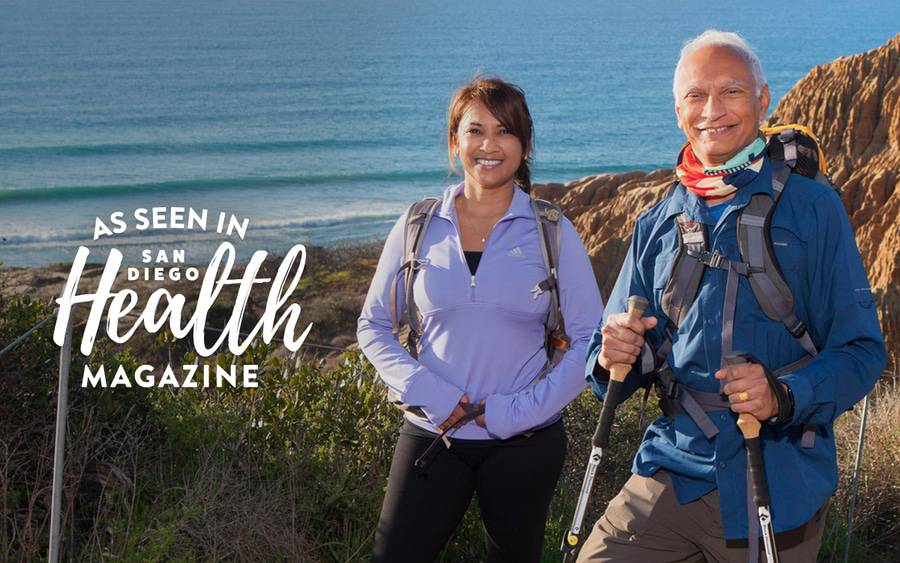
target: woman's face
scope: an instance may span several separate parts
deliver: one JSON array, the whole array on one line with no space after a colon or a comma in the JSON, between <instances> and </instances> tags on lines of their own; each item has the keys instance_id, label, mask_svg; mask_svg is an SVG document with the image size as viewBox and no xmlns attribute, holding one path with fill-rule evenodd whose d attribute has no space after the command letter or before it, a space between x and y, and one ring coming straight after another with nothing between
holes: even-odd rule
<instances>
[{"instance_id":1,"label":"woman's face","mask_svg":"<svg viewBox=\"0 0 900 563\"><path fill-rule=\"evenodd\" d=\"M468 107L461 118L456 134L455 152L463 165L467 184L474 183L482 188L489 189L511 186L516 173L525 156L522 144L518 138L508 130L496 119L482 102L474 101Z\"/></svg>"}]
</instances>

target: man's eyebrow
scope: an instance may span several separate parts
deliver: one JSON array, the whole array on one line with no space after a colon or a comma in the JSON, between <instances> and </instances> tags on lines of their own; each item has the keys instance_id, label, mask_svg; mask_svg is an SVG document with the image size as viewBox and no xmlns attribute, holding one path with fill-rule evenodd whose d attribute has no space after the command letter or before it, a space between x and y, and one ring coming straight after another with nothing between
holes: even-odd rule
<instances>
[{"instance_id":1,"label":"man's eyebrow","mask_svg":"<svg viewBox=\"0 0 900 563\"><path fill-rule=\"evenodd\" d=\"M748 83L748 81L740 79L733 78L725 80L720 85L733 85L746 86ZM686 93L693 89L698 89L702 90L704 88L699 84L695 83L691 83L686 85L683 90Z\"/></svg>"}]
</instances>

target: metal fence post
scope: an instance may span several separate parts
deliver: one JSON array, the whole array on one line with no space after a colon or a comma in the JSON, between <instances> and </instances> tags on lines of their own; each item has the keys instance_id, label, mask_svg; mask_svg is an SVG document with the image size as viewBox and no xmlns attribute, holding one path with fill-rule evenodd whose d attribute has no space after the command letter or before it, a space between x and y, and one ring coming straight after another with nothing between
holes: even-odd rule
<instances>
[{"instance_id":1,"label":"metal fence post","mask_svg":"<svg viewBox=\"0 0 900 563\"><path fill-rule=\"evenodd\" d=\"M64 342L60 354L57 413L55 435L53 478L51 508L50 542L48 559L50 563L55 563L59 561L61 542L60 538L61 504L63 493L64 454L68 404L68 383L71 358L71 352L73 328L73 320L70 314L67 325Z\"/></svg>"},{"instance_id":2,"label":"metal fence post","mask_svg":"<svg viewBox=\"0 0 900 563\"><path fill-rule=\"evenodd\" d=\"M852 534L852 528L856 502L858 489L864 443L867 418L869 395L867 394L863 400L860 425L856 455L854 467L854 474L852 479L851 492L848 515L845 548L843 561L846 563L849 561L850 545Z\"/></svg>"}]
</instances>

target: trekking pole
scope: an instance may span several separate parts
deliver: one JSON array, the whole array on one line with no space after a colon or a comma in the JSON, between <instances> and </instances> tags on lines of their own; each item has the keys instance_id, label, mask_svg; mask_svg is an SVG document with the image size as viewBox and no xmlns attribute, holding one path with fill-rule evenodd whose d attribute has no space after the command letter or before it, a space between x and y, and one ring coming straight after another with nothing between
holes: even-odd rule
<instances>
[{"instance_id":1,"label":"trekking pole","mask_svg":"<svg viewBox=\"0 0 900 563\"><path fill-rule=\"evenodd\" d=\"M759 436L761 425L760 421L750 413L741 413L738 418L737 424L743 436L747 453L750 481L752 485L753 499L756 504L760 527L762 531L764 546L768 563L779 563L775 540L775 535L771 517L771 502L763 459L761 442ZM752 356L742 352L734 352L724 356L727 365L739 365L751 362Z\"/></svg>"},{"instance_id":2,"label":"trekking pole","mask_svg":"<svg viewBox=\"0 0 900 563\"><path fill-rule=\"evenodd\" d=\"M448 428L439 434L419 457L414 462L414 466L419 469L423 469L427 466L429 459L429 455L435 447L443 441L448 450L451 444L447 436L449 432L456 429L473 420L485 412L485 408L483 404L460 403L465 413L464 416L459 419L455 425Z\"/></svg>"},{"instance_id":3,"label":"trekking pole","mask_svg":"<svg viewBox=\"0 0 900 563\"><path fill-rule=\"evenodd\" d=\"M597 425L592 438L592 447L572 523L563 540L560 548L564 555L563 561L569 561L579 547L581 539L581 526L590 496L595 475L602 458L603 448L608 446L615 409L618 405L623 383L632 366L628 364L613 364L610 368L610 378ZM645 298L635 295L628 298L627 312L630 320L640 320L649 304Z\"/></svg>"}]
</instances>

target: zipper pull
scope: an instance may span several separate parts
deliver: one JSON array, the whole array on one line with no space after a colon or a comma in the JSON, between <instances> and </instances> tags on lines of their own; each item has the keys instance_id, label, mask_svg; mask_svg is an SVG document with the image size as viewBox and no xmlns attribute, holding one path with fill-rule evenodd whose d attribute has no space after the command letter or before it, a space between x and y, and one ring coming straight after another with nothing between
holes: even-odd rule
<instances>
[{"instance_id":1,"label":"zipper pull","mask_svg":"<svg viewBox=\"0 0 900 563\"><path fill-rule=\"evenodd\" d=\"M471 275L470 287L474 288L475 286L476 288L475 276L476 275Z\"/></svg>"}]
</instances>

